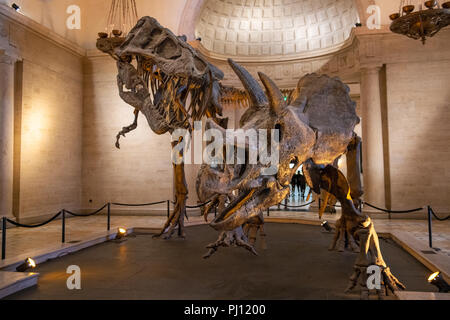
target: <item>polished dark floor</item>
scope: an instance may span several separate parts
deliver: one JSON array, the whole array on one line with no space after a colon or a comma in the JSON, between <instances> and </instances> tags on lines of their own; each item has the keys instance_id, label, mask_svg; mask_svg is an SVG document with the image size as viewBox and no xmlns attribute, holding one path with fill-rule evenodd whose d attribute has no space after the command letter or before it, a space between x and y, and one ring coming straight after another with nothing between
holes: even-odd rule
<instances>
[{"instance_id":1,"label":"polished dark floor","mask_svg":"<svg viewBox=\"0 0 450 320\"><path fill-rule=\"evenodd\" d=\"M187 240L153 240L150 235L139 234L121 243L109 242L39 265L36 271L40 273L39 285L9 297L11 299L197 299L359 299L357 294L343 295L356 255L350 252L340 253L327 251L333 234L325 233L321 227L284 224L266 224L268 250L263 251L257 246L260 255L257 257L240 248L222 248L207 261L201 258L206 251L205 246L216 239L217 233L208 226L191 227L187 229ZM409 291L435 291L426 281L430 272L406 252L389 240L382 240L381 244L384 255L394 274L407 286ZM69 291L65 282L69 276L65 271L69 265L78 265L81 269L81 290Z\"/></svg>"}]
</instances>

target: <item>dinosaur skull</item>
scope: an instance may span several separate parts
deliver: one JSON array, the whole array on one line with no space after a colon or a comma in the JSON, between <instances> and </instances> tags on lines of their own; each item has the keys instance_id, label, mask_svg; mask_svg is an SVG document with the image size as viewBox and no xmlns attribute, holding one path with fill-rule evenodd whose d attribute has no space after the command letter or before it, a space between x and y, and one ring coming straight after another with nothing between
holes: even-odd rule
<instances>
[{"instance_id":1,"label":"dinosaur skull","mask_svg":"<svg viewBox=\"0 0 450 320\"><path fill-rule=\"evenodd\" d=\"M216 115L222 116L222 108L220 104L220 86L219 82L224 76L223 72L202 58L186 41L185 37L177 37L170 30L163 27L152 17L142 17L125 38L101 38L97 40L97 49L109 54L117 61L119 72L118 79L119 89L124 100L145 114L152 128L158 135L180 128L190 128L190 120L200 120L204 115L217 120ZM132 63L136 58L136 65ZM190 102L189 106L185 105Z\"/></svg>"},{"instance_id":2,"label":"dinosaur skull","mask_svg":"<svg viewBox=\"0 0 450 320\"><path fill-rule=\"evenodd\" d=\"M231 231L260 215L264 210L280 203L289 194L289 185L294 174L303 163L310 161L320 165L331 164L338 157L344 153L353 136L354 128L359 121L355 109L355 104L349 97L349 88L336 78L311 74L300 80L298 88L292 95L288 104L281 92L270 78L259 72L259 77L265 88L265 93L258 83L244 68L229 59L231 66L242 82L253 104L241 118L240 125L243 130L254 129L279 130L279 141L278 145L279 159L276 173L264 176L263 172L268 166L260 163L231 166L225 165L215 168L205 165L201 168L197 182L197 189L201 200L205 200L207 193L227 195L231 201L211 223L212 228L222 231ZM256 148L247 143L246 148ZM310 185L314 184L310 176Z\"/></svg>"}]
</instances>

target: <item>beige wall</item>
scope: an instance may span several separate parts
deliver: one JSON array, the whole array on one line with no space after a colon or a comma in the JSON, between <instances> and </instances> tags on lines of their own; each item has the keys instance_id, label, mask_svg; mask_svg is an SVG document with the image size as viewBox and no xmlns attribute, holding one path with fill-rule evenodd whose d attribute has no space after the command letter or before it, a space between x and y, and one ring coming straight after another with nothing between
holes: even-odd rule
<instances>
[{"instance_id":1,"label":"beige wall","mask_svg":"<svg viewBox=\"0 0 450 320\"><path fill-rule=\"evenodd\" d=\"M82 14L81 18L81 30L69 30L66 26L66 20L71 15L66 13L67 7L71 5L78 5L83 12L85 7L84 3L88 1L94 2L97 0L0 0L0 5L5 5L9 7L13 3L18 4L21 8L21 13L25 16L31 19L59 35L78 44L82 44L84 35L83 31L87 26Z\"/></svg>"},{"instance_id":2,"label":"beige wall","mask_svg":"<svg viewBox=\"0 0 450 320\"><path fill-rule=\"evenodd\" d=\"M443 61L410 63L388 64L387 71L389 148L392 202L394 208L410 208L419 207L430 204L438 212L450 212L450 160L450 151L449 147L450 135L450 93L449 89L450 77L450 60Z\"/></svg>"},{"instance_id":3,"label":"beige wall","mask_svg":"<svg viewBox=\"0 0 450 320\"><path fill-rule=\"evenodd\" d=\"M18 4L21 8L21 12L27 17L33 20L59 35L85 48L90 49L95 48L96 41L98 32L104 31L107 23L107 16L112 0L8 0L0 0L0 5L9 7L13 2ZM149 15L157 18L162 25L171 29L176 33L186 1L184 0L167 0L163 1L153 0L136 0L139 17ZM81 11L81 29L77 30L71 30L67 29L66 24L67 18L71 15L66 12L69 5L76 5L80 7Z\"/></svg>"},{"instance_id":4,"label":"beige wall","mask_svg":"<svg viewBox=\"0 0 450 320\"><path fill-rule=\"evenodd\" d=\"M133 120L132 109L119 98L115 82L116 68L111 58L96 55L92 50L85 59L83 49L58 38L54 33L32 24L22 25L0 18L0 47L7 43L22 57L24 70L22 104L19 218L28 218L49 215L63 208L76 210L96 208L108 201L137 203L164 200L173 197L172 168L170 160L170 139L169 135L157 136L151 131L144 119L140 119L138 129L122 140L122 150L114 148L115 137L118 131ZM352 47L351 59L343 55L338 57L339 67L350 62L348 69L333 68L333 63L324 71L353 75L360 65L375 62L386 67L387 96L386 103L389 165L389 190L394 210L432 204L438 212L450 212L450 205L447 195L450 189L448 165L449 117L448 70L450 70L448 32L443 31L423 46L418 42L383 31L356 35L358 47ZM165 26L177 31L184 1L172 0L168 2L141 1L137 4L144 7L142 14L154 15ZM90 14L85 21L90 28L82 40L73 40L84 44L86 48L92 47L98 30L104 23ZM196 166L187 166L186 173L190 191L189 204L196 204L195 186ZM107 10L106 2L84 0L80 2L95 11ZM226 107L225 115L230 117L234 128L242 111ZM159 212L165 211L165 205L160 205ZM40 28L40 35L31 30ZM62 3L55 8L63 8L66 2ZM141 212L156 211L145 208Z\"/></svg>"},{"instance_id":5,"label":"beige wall","mask_svg":"<svg viewBox=\"0 0 450 320\"><path fill-rule=\"evenodd\" d=\"M80 205L81 185L82 141L81 137L82 103L82 57L58 45L53 41L39 36L22 25L12 22L0 15L0 25L8 31L9 39L2 38L4 44L7 40L23 63L23 74L21 114L21 126L17 130L21 134L20 151L20 160L16 147L16 179L20 179L20 194L16 189L15 198L19 197L15 214L21 221L32 221L37 217L52 215L64 208L78 209Z\"/></svg>"},{"instance_id":6,"label":"beige wall","mask_svg":"<svg viewBox=\"0 0 450 320\"><path fill-rule=\"evenodd\" d=\"M144 203L172 199L172 173L170 139L169 134L158 136L152 132L144 117L140 117L138 128L121 139L121 150L115 149L115 137L122 127L127 126L133 122L133 108L122 101L119 96L116 81L117 70L114 62L109 56L86 59L84 68L83 159L83 185L82 208L97 208L107 202ZM134 211L155 211L148 208L138 209L130 208ZM166 210L165 204L157 207Z\"/></svg>"}]
</instances>

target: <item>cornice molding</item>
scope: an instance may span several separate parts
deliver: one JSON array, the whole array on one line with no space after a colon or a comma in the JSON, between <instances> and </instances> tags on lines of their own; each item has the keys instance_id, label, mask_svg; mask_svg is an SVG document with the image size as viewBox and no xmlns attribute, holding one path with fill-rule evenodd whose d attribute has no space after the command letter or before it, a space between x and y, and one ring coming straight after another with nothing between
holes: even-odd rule
<instances>
[{"instance_id":1,"label":"cornice molding","mask_svg":"<svg viewBox=\"0 0 450 320\"><path fill-rule=\"evenodd\" d=\"M3 18L12 24L16 24L22 27L28 31L66 50L79 57L84 57L86 54L86 50L75 43L63 37L51 30L26 16L19 13L5 5L0 5L0 18Z\"/></svg>"},{"instance_id":2,"label":"cornice molding","mask_svg":"<svg viewBox=\"0 0 450 320\"><path fill-rule=\"evenodd\" d=\"M89 58L96 58L109 57L111 56L101 51L96 48L94 49L87 49L86 52L86 57Z\"/></svg>"},{"instance_id":3,"label":"cornice molding","mask_svg":"<svg viewBox=\"0 0 450 320\"><path fill-rule=\"evenodd\" d=\"M294 60L278 61L270 61L254 60L250 62L243 62L237 59L237 62L241 64L256 78L257 72L262 72L268 75L282 89L288 89L295 88L302 77L309 73L315 73L326 74L339 77L345 81L351 81L359 79L359 50L357 38L353 38L353 42L348 46L338 51L325 55ZM225 78L221 83L241 89L242 84L226 61L222 60L217 60L210 57L204 57L224 72Z\"/></svg>"}]
</instances>

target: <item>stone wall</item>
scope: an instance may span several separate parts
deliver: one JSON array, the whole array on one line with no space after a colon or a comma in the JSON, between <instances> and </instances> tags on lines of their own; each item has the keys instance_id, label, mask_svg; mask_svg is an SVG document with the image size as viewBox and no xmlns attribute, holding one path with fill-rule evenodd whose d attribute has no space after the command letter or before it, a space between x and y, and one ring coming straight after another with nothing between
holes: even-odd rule
<instances>
[{"instance_id":1,"label":"stone wall","mask_svg":"<svg viewBox=\"0 0 450 320\"><path fill-rule=\"evenodd\" d=\"M149 203L173 198L173 181L171 159L170 137L168 134L159 136L152 132L144 117L140 117L137 129L121 139L121 150L115 148L115 139L117 134L123 127L131 124L134 118L133 108L123 102L119 96L116 82L117 70L113 59L108 56L86 58L84 66L83 149L83 185L82 208L97 208L108 202L135 203ZM153 212L166 210L165 204L150 208L121 208L120 212Z\"/></svg>"},{"instance_id":2,"label":"stone wall","mask_svg":"<svg viewBox=\"0 0 450 320\"><path fill-rule=\"evenodd\" d=\"M450 77L450 60L440 61L388 64L386 71L388 107L389 151L392 205L396 208L411 208L432 205L436 212L450 213L450 169L449 165L450 153L449 147L450 135L450 93L449 89Z\"/></svg>"},{"instance_id":3,"label":"stone wall","mask_svg":"<svg viewBox=\"0 0 450 320\"><path fill-rule=\"evenodd\" d=\"M79 48L69 48L66 43L50 33L47 38L40 36L39 30L46 31L37 24L31 22L17 15L17 20L11 20L4 15L0 11L1 46L13 54L15 59L22 62L16 66L16 76L22 79L16 83L15 110L15 135L21 138L15 140L14 162L15 166L14 215L21 221L32 222L54 214L64 208L77 210L80 206L81 188L82 146L81 131L83 90L82 89L82 57L78 52ZM2 83L7 87L15 83Z\"/></svg>"},{"instance_id":4,"label":"stone wall","mask_svg":"<svg viewBox=\"0 0 450 320\"><path fill-rule=\"evenodd\" d=\"M121 141L121 151L114 147L116 132L133 121L133 110L119 98L115 82L116 68L111 58L99 54L94 50L86 51L59 35L16 13L13 20L4 15L5 9L0 9L0 52L5 46L22 61L23 75L20 97L20 124L16 130L21 139L16 141L14 194L16 214L21 221L40 220L62 209L95 209L109 201L135 203L173 199L173 179L170 158L170 139L168 135L158 136L153 133L144 119L140 118L138 129ZM450 204L447 195L450 190L448 160L449 122L450 118L448 89L450 61L449 30L443 30L424 46L420 43L391 33L386 29L368 31L361 27L352 31L350 44L336 53L315 58L278 62L242 61L252 74L262 71L270 75L281 87L292 88L303 74L314 71L340 76L349 83L361 115L368 110L363 98L359 104L360 68L380 68L380 95L383 131L374 143L383 144L383 154L379 157L383 163L386 203L373 203L380 206L390 206L394 209L405 209L430 204L440 213L450 213ZM163 25L176 31L183 8L181 0L172 0L167 4L145 4L143 14L155 15ZM190 192L189 205L196 204L195 179L198 166L186 166L186 174ZM244 110L226 106L224 112L230 119L230 128L236 127L240 116ZM120 209L126 213L165 213L165 204L154 208ZM91 39L101 28L103 21L86 20L91 29L85 31L85 39ZM211 59L226 71L225 84L240 85L223 61ZM108 10L105 2L91 2L91 9ZM174 14L169 17L166 6L174 6ZM86 43L85 47L92 47L92 42ZM358 126L359 134L364 131Z\"/></svg>"},{"instance_id":5,"label":"stone wall","mask_svg":"<svg viewBox=\"0 0 450 320\"><path fill-rule=\"evenodd\" d=\"M371 140L364 139L367 148L377 148L381 145L381 151L372 153L373 157L365 160L366 166L368 162L379 162L378 168L383 168L378 174L385 177L383 182L372 186L372 191L381 190L385 191L385 203L380 198L375 205L388 207L394 210L403 210L431 205L439 213L447 215L450 211L450 202L447 195L450 190L448 163L449 119L450 115L448 85L450 78L448 72L450 65L450 29L444 29L432 38L428 39L425 45L418 41L399 35L391 33L388 29L375 32L359 29L356 35L359 41L360 65L362 70L377 70L376 83L363 86L363 80L368 77L361 77L362 113L372 114L376 108L377 100L371 92L367 92L367 88L376 88L381 104L381 114L371 117L372 121L363 120L363 132L370 133ZM426 209L420 214L395 215L397 217L425 217ZM380 119L383 126L375 138L376 119Z\"/></svg>"}]
</instances>

